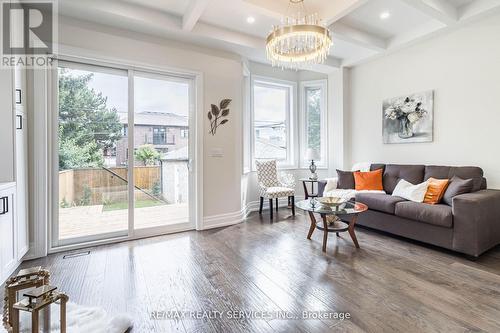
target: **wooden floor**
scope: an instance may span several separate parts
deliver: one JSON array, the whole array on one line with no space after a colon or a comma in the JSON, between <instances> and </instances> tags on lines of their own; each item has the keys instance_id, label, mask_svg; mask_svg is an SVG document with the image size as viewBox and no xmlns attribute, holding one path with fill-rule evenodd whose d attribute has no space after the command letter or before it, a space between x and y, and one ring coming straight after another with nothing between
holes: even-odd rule
<instances>
[{"instance_id":1,"label":"wooden floor","mask_svg":"<svg viewBox=\"0 0 500 333\"><path fill-rule=\"evenodd\" d=\"M346 233L340 238L330 237L327 254L321 252L322 233L316 231L311 241L306 240L308 224L304 216L291 217L285 208L278 215L278 221L270 225L267 213L261 218L255 213L245 223L229 227L201 232L189 232L93 248L90 255L65 259L59 254L23 264L23 266L44 265L52 271L52 282L70 295L71 301L83 304L102 306L111 313L125 312L131 314L136 322L132 332L423 332L453 332L476 331L500 332L500 248L493 249L474 263L455 254L364 229L356 229L361 248L357 251ZM268 314L283 310L301 316L303 311L350 312L351 320L323 319L319 320L249 319L193 319L188 317L178 320L150 320L151 312L165 310L196 311L208 310L221 311L251 311Z\"/></svg>"}]
</instances>

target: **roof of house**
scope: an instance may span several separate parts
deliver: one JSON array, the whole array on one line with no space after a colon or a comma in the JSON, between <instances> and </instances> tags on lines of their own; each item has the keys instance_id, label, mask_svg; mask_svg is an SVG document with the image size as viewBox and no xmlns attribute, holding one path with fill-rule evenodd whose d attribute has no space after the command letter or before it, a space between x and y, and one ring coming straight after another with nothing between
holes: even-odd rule
<instances>
[{"instance_id":1,"label":"roof of house","mask_svg":"<svg viewBox=\"0 0 500 333\"><path fill-rule=\"evenodd\" d=\"M286 159L286 148L272 143L265 139L257 138L255 141L255 151L258 152L258 157L261 159Z\"/></svg>"},{"instance_id":2,"label":"roof of house","mask_svg":"<svg viewBox=\"0 0 500 333\"><path fill-rule=\"evenodd\" d=\"M160 126L167 126L188 127L188 117L172 113L166 112L160 112L142 111L134 114L134 121L135 125ZM128 113L118 113L120 120L121 124L128 124Z\"/></svg>"},{"instance_id":3,"label":"roof of house","mask_svg":"<svg viewBox=\"0 0 500 333\"><path fill-rule=\"evenodd\" d=\"M176 150L170 151L163 155L161 159L162 161L181 160L188 160L188 146L186 146Z\"/></svg>"}]
</instances>

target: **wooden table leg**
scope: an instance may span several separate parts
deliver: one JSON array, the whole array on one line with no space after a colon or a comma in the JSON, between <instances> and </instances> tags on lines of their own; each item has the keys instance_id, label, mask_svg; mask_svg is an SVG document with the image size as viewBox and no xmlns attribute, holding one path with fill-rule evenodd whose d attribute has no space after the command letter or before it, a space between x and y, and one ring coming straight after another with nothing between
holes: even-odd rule
<instances>
[{"instance_id":1,"label":"wooden table leg","mask_svg":"<svg viewBox=\"0 0 500 333\"><path fill-rule=\"evenodd\" d=\"M65 295L61 297L60 306L60 332L62 333L66 333L66 327L67 323L66 314L66 308L68 297Z\"/></svg>"},{"instance_id":2,"label":"wooden table leg","mask_svg":"<svg viewBox=\"0 0 500 333\"><path fill-rule=\"evenodd\" d=\"M314 215L314 213L309 211L308 214L309 212L310 221L311 223L307 238L308 239L310 240L314 231L316 228L316 219Z\"/></svg>"},{"instance_id":3,"label":"wooden table leg","mask_svg":"<svg viewBox=\"0 0 500 333\"><path fill-rule=\"evenodd\" d=\"M325 252L326 252L327 243L328 235L328 225L327 216L323 214L322 213L323 225L324 229L323 240L323 247L322 251Z\"/></svg>"},{"instance_id":4,"label":"wooden table leg","mask_svg":"<svg viewBox=\"0 0 500 333\"><path fill-rule=\"evenodd\" d=\"M49 304L43 309L44 319L44 327L43 332L50 332L51 324L51 305Z\"/></svg>"},{"instance_id":5,"label":"wooden table leg","mask_svg":"<svg viewBox=\"0 0 500 333\"><path fill-rule=\"evenodd\" d=\"M39 333L39 311L37 310L33 310L32 313L32 333Z\"/></svg>"},{"instance_id":6,"label":"wooden table leg","mask_svg":"<svg viewBox=\"0 0 500 333\"><path fill-rule=\"evenodd\" d=\"M356 248L360 248L356 235L354 229L358 216L357 214L353 216L351 221L349 224L348 231Z\"/></svg>"},{"instance_id":7,"label":"wooden table leg","mask_svg":"<svg viewBox=\"0 0 500 333\"><path fill-rule=\"evenodd\" d=\"M309 197L309 195L306 183L307 182L303 181L303 185L304 191L305 199L306 201Z\"/></svg>"},{"instance_id":8,"label":"wooden table leg","mask_svg":"<svg viewBox=\"0 0 500 333\"><path fill-rule=\"evenodd\" d=\"M12 312L9 313L9 319L11 324L12 330L13 333L19 333L20 331L19 313L19 309L13 309Z\"/></svg>"},{"instance_id":9,"label":"wooden table leg","mask_svg":"<svg viewBox=\"0 0 500 333\"><path fill-rule=\"evenodd\" d=\"M9 304L6 306L8 306L9 320L10 325L13 327L13 322L10 317L10 314L13 313L13 306L17 301L17 291L12 288L9 288L8 290Z\"/></svg>"}]
</instances>

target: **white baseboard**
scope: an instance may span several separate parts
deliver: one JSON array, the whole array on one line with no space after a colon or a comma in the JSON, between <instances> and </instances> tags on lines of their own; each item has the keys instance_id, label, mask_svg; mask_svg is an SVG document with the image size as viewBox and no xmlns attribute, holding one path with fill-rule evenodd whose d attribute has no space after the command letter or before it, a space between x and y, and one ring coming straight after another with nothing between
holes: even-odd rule
<instances>
[{"instance_id":1,"label":"white baseboard","mask_svg":"<svg viewBox=\"0 0 500 333\"><path fill-rule=\"evenodd\" d=\"M21 264L23 260L17 260L12 263L12 265L9 265L9 266L5 272L3 272L3 276L0 276L0 285L7 281L8 279L16 270Z\"/></svg>"},{"instance_id":2,"label":"white baseboard","mask_svg":"<svg viewBox=\"0 0 500 333\"><path fill-rule=\"evenodd\" d=\"M244 208L240 211L235 212L204 217L203 222L203 230L228 226L238 224L242 222L247 218L250 213L254 212L259 211L260 201L251 201L246 204ZM280 207L286 207L288 204L288 198L282 198L278 200ZM264 200L263 210L269 210L269 200Z\"/></svg>"},{"instance_id":3,"label":"white baseboard","mask_svg":"<svg viewBox=\"0 0 500 333\"><path fill-rule=\"evenodd\" d=\"M209 229L222 227L237 224L243 222L245 217L244 210L240 211L210 216L205 216L203 219L203 228L200 230L205 230Z\"/></svg>"}]
</instances>

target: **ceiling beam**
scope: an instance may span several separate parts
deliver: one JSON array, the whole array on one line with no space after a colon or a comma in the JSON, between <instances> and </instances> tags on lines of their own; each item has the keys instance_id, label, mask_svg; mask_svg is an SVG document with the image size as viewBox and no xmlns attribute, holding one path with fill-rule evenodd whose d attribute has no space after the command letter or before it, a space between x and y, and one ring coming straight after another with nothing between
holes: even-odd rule
<instances>
[{"instance_id":1,"label":"ceiling beam","mask_svg":"<svg viewBox=\"0 0 500 333\"><path fill-rule=\"evenodd\" d=\"M206 23L201 22L196 25L191 33L211 39L223 41L230 44L248 47L256 49L265 49L265 40L260 38L249 35L242 33L222 28Z\"/></svg>"},{"instance_id":2,"label":"ceiling beam","mask_svg":"<svg viewBox=\"0 0 500 333\"><path fill-rule=\"evenodd\" d=\"M349 43L369 49L377 52L384 51L387 47L387 42L383 39L373 35L344 24L338 22L333 24L329 27L333 35L333 39L339 39Z\"/></svg>"},{"instance_id":3,"label":"ceiling beam","mask_svg":"<svg viewBox=\"0 0 500 333\"><path fill-rule=\"evenodd\" d=\"M325 22L328 26L339 20L357 9L368 2L368 0L338 0L332 3L337 4L335 9L336 13L332 16L324 19Z\"/></svg>"},{"instance_id":4,"label":"ceiling beam","mask_svg":"<svg viewBox=\"0 0 500 333\"><path fill-rule=\"evenodd\" d=\"M458 9L446 0L401 0L410 6L424 13L446 25L452 25L458 21Z\"/></svg>"},{"instance_id":5,"label":"ceiling beam","mask_svg":"<svg viewBox=\"0 0 500 333\"><path fill-rule=\"evenodd\" d=\"M473 2L460 8L459 12L460 20L467 20L475 18L478 18L482 16L487 15L496 11L500 11L500 1L496 0L477 0Z\"/></svg>"},{"instance_id":6,"label":"ceiling beam","mask_svg":"<svg viewBox=\"0 0 500 333\"><path fill-rule=\"evenodd\" d=\"M187 31L191 31L196 24L203 13L205 9L208 4L209 0L191 0L187 9L182 19L182 30Z\"/></svg>"}]
</instances>

